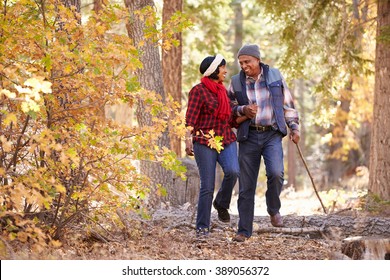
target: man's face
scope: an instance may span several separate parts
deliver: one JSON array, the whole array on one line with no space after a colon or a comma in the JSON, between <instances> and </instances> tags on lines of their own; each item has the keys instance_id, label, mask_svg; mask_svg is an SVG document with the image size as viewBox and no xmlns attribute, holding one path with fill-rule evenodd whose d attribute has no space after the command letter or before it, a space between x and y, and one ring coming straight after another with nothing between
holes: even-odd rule
<instances>
[{"instance_id":1,"label":"man's face","mask_svg":"<svg viewBox=\"0 0 390 280\"><path fill-rule=\"evenodd\" d=\"M242 55L238 58L241 69L245 72L246 75L256 79L260 73L260 67L259 62L261 61L257 58L247 55Z\"/></svg>"}]
</instances>

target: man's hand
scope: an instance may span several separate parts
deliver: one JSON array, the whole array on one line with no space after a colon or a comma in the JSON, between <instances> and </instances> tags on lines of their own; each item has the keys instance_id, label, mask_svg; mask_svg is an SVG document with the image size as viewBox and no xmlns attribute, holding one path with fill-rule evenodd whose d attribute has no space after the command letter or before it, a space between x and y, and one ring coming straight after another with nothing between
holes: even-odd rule
<instances>
[{"instance_id":1,"label":"man's hand","mask_svg":"<svg viewBox=\"0 0 390 280\"><path fill-rule=\"evenodd\" d=\"M292 130L290 134L290 138L295 144L299 144L298 143L300 139L300 131L298 130Z\"/></svg>"},{"instance_id":2,"label":"man's hand","mask_svg":"<svg viewBox=\"0 0 390 280\"><path fill-rule=\"evenodd\" d=\"M258 107L256 104L249 104L251 105L246 105L243 107L243 111L245 115L246 116L250 119L254 118L256 115Z\"/></svg>"}]
</instances>

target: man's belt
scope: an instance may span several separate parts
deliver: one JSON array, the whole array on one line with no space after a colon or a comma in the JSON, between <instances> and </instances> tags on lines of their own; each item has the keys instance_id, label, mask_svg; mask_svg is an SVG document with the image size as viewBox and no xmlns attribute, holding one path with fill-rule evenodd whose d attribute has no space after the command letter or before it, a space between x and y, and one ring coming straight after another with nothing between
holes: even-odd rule
<instances>
[{"instance_id":1,"label":"man's belt","mask_svg":"<svg viewBox=\"0 0 390 280\"><path fill-rule=\"evenodd\" d=\"M254 126L250 125L249 128L251 130L255 130L259 132L261 132L273 130L272 126Z\"/></svg>"}]
</instances>

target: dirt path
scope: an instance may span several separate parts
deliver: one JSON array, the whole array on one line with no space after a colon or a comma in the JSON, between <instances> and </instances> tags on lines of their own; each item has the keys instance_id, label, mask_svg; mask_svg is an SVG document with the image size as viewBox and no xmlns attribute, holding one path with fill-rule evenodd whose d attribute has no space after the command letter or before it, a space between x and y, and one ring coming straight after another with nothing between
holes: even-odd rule
<instances>
[{"instance_id":1,"label":"dirt path","mask_svg":"<svg viewBox=\"0 0 390 280\"><path fill-rule=\"evenodd\" d=\"M341 235L318 232L294 234L283 232L263 231L259 230L270 227L269 218L266 213L264 198L260 195L256 199L254 234L250 239L243 243L232 242L232 238L235 234L238 218L236 207L237 196L235 194L231 206L231 222L227 224L219 223L215 210L212 211L212 222L210 238L200 240L196 238L194 224L196 209L188 204L178 207L172 207L166 205L154 213L151 220L142 220L135 215L126 215L126 226L122 228L113 228L109 235L102 231L100 234L95 231L82 232L72 231L64 237L60 248L38 254L22 248L13 254L15 259L49 259L76 260L80 259L89 260L185 260L311 260L342 259L346 257L340 253L342 248ZM287 222L287 227L298 228L302 227L302 221L307 217L315 215L317 217L325 216L318 200L315 195L308 192L297 193L287 190L282 193L282 214ZM354 201L348 193L350 199L334 209L354 206Z\"/></svg>"}]
</instances>

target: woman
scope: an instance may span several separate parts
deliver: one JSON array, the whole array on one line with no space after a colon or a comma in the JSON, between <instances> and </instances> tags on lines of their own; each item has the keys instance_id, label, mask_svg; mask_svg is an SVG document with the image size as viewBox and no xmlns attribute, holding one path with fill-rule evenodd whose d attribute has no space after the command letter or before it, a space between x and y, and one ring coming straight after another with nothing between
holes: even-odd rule
<instances>
[{"instance_id":1,"label":"woman","mask_svg":"<svg viewBox=\"0 0 390 280\"><path fill-rule=\"evenodd\" d=\"M200 65L200 72L203 76L200 83L194 86L189 93L188 107L186 114L186 125L188 129L188 136L186 140L186 151L187 155L194 155L198 167L200 178L200 189L197 212L196 225L196 230L197 236L204 236L209 234L211 210L212 204L217 211L219 219L223 222L230 222L230 216L228 211L231 200L232 192L239 175L239 168L237 154L236 136L231 127L233 123L231 119L231 110L226 89L223 84L226 74L226 61L221 55L217 54L216 56L209 56L204 59ZM213 203L212 203L215 185L216 167L217 161L222 168L224 175L222 183ZM215 136L223 136L222 140L223 148L220 152L209 146L209 137L213 130Z\"/></svg>"}]
</instances>

